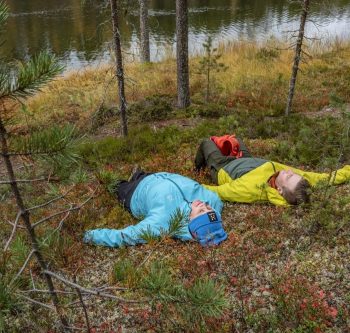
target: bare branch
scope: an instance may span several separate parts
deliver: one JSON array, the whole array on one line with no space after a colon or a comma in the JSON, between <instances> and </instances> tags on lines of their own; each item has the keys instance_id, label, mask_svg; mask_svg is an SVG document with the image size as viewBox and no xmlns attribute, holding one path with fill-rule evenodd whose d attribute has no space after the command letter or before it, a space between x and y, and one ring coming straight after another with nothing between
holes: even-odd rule
<instances>
[{"instance_id":1,"label":"bare branch","mask_svg":"<svg viewBox=\"0 0 350 333\"><path fill-rule=\"evenodd\" d=\"M90 324L88 315L86 306L85 305L81 292L79 288L76 288L76 291L78 295L79 300L81 304L84 314L87 327L87 333L90 333ZM76 275L74 275L74 283L76 283Z\"/></svg>"},{"instance_id":2,"label":"bare branch","mask_svg":"<svg viewBox=\"0 0 350 333\"><path fill-rule=\"evenodd\" d=\"M304 36L304 37L306 40L317 41L321 41L322 39L321 38L313 37Z\"/></svg>"},{"instance_id":3,"label":"bare branch","mask_svg":"<svg viewBox=\"0 0 350 333\"><path fill-rule=\"evenodd\" d=\"M35 289L36 288L28 290L22 290L18 292L23 293L45 293L49 294L50 292L50 290ZM72 291L67 291L59 290L55 289L56 293L63 294L76 294L76 293Z\"/></svg>"},{"instance_id":4,"label":"bare branch","mask_svg":"<svg viewBox=\"0 0 350 333\"><path fill-rule=\"evenodd\" d=\"M58 178L54 178L48 177L49 178L45 178L29 179L19 179L13 180L17 183L29 183L33 182L48 181L46 182L53 181L59 181L59 179ZM12 181L8 180L4 181L0 181L0 185L7 184L9 185L13 183Z\"/></svg>"},{"instance_id":5,"label":"bare branch","mask_svg":"<svg viewBox=\"0 0 350 333\"><path fill-rule=\"evenodd\" d=\"M33 288L36 288L33 276L32 270L31 269L29 270L32 284Z\"/></svg>"},{"instance_id":6,"label":"bare branch","mask_svg":"<svg viewBox=\"0 0 350 333\"><path fill-rule=\"evenodd\" d=\"M64 149L65 148L60 148L60 149L45 151L27 152L9 152L5 155L9 157L14 156L34 156L32 155L41 156L49 156L57 154L63 151ZM4 153L0 152L0 155L4 156Z\"/></svg>"},{"instance_id":7,"label":"bare branch","mask_svg":"<svg viewBox=\"0 0 350 333\"><path fill-rule=\"evenodd\" d=\"M46 269L43 273L51 276L62 282L67 285L80 290L86 293L101 297L110 298L116 300L120 302L129 303L139 303L147 301L148 300L128 300L114 295L99 291L98 289L88 289L66 279L55 273L47 270Z\"/></svg>"},{"instance_id":8,"label":"bare branch","mask_svg":"<svg viewBox=\"0 0 350 333\"><path fill-rule=\"evenodd\" d=\"M66 214L61 220L56 228L42 241L44 242L50 237L57 231L61 231L64 221L67 219L71 212L72 211L68 211ZM74 207L72 206L72 204L70 208Z\"/></svg>"},{"instance_id":9,"label":"bare branch","mask_svg":"<svg viewBox=\"0 0 350 333\"><path fill-rule=\"evenodd\" d=\"M15 224L15 223L8 220L4 220L5 222L13 226L14 228ZM17 224L17 228L20 229L26 229L24 226L18 225Z\"/></svg>"},{"instance_id":10,"label":"bare branch","mask_svg":"<svg viewBox=\"0 0 350 333\"><path fill-rule=\"evenodd\" d=\"M5 243L4 252L6 252L15 234L17 227L19 219L21 215L21 213L22 212L18 211L15 221L13 224L13 228L10 236L6 244Z\"/></svg>"},{"instance_id":11,"label":"bare branch","mask_svg":"<svg viewBox=\"0 0 350 333\"><path fill-rule=\"evenodd\" d=\"M61 211L60 211L42 219L32 225L33 229L34 228L43 223L55 217L71 211L77 210L81 208L81 206L80 205Z\"/></svg>"},{"instance_id":12,"label":"bare branch","mask_svg":"<svg viewBox=\"0 0 350 333\"><path fill-rule=\"evenodd\" d=\"M38 221L32 225L32 228L34 228L43 223L55 217L63 214L69 212L73 211L78 210L84 206L87 202L91 200L94 196L93 195L91 196L81 204L62 211L60 211L42 219Z\"/></svg>"},{"instance_id":13,"label":"bare branch","mask_svg":"<svg viewBox=\"0 0 350 333\"><path fill-rule=\"evenodd\" d=\"M17 295L33 303L49 309L55 311L55 308L54 307L49 305L35 300L24 295L20 294Z\"/></svg>"},{"instance_id":14,"label":"bare branch","mask_svg":"<svg viewBox=\"0 0 350 333\"><path fill-rule=\"evenodd\" d=\"M56 197L49 201L45 203L35 206L31 207L26 210L30 211L36 209L42 208L54 202L63 198L71 191L72 191L72 188L70 189L60 196Z\"/></svg>"},{"instance_id":15,"label":"bare branch","mask_svg":"<svg viewBox=\"0 0 350 333\"><path fill-rule=\"evenodd\" d=\"M22 273L29 262L31 258L35 251L33 250L32 250L27 257L24 263L19 271L16 275L12 280L10 283L10 284L14 283L15 279L16 281Z\"/></svg>"},{"instance_id":16,"label":"bare branch","mask_svg":"<svg viewBox=\"0 0 350 333\"><path fill-rule=\"evenodd\" d=\"M164 238L158 243L157 244L157 245L152 248L150 252L144 259L140 264L137 269L138 271L142 266L146 265L145 264L156 250L162 243L165 238Z\"/></svg>"}]
</instances>

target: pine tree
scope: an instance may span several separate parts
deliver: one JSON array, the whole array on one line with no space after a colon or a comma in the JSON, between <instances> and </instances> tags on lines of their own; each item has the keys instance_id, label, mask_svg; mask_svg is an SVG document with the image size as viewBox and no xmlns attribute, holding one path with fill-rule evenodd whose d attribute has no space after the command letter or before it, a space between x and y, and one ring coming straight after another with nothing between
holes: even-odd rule
<instances>
[{"instance_id":1,"label":"pine tree","mask_svg":"<svg viewBox=\"0 0 350 333\"><path fill-rule=\"evenodd\" d=\"M120 7L119 0L110 0L111 16L113 31L113 44L115 56L116 66L116 75L118 83L118 91L120 107L120 113L121 131L123 136L127 136L128 132L127 127L127 117L126 119L127 104L125 94L124 70L122 57L121 44L121 40L119 26Z\"/></svg>"},{"instance_id":2,"label":"pine tree","mask_svg":"<svg viewBox=\"0 0 350 333\"><path fill-rule=\"evenodd\" d=\"M150 55L149 34L148 13L148 0L139 0L140 8L140 49L141 61L142 63L149 62L150 62Z\"/></svg>"},{"instance_id":3,"label":"pine tree","mask_svg":"<svg viewBox=\"0 0 350 333\"><path fill-rule=\"evenodd\" d=\"M289 89L285 114L287 117L291 111L295 88L297 76L299 69L299 64L301 59L302 49L302 45L304 37L306 20L309 12L310 6L310 0L302 0L302 10L300 20L300 25L298 33L297 41L295 47L295 53L290 82Z\"/></svg>"},{"instance_id":4,"label":"pine tree","mask_svg":"<svg viewBox=\"0 0 350 333\"><path fill-rule=\"evenodd\" d=\"M177 61L177 87L178 101L177 103L179 108L187 108L190 104L189 76L188 49L188 0L176 0L176 39Z\"/></svg>"},{"instance_id":5,"label":"pine tree","mask_svg":"<svg viewBox=\"0 0 350 333\"><path fill-rule=\"evenodd\" d=\"M10 128L11 120L15 117L18 104L23 103L28 97L32 96L63 70L55 57L46 52L42 52L27 62L12 64L1 62L0 69L0 155L3 159L8 177L8 181L3 181L2 184L10 184L18 210L16 223L21 219L27 232L30 242L33 254L36 258L41 270L49 291L53 305L60 319L62 332L68 332L70 331L67 319L61 307L51 276L45 273L48 267L47 263L41 252L40 246L35 227L31 219L31 210L26 207L19 184L22 182L30 182L30 180L18 180L15 174L12 161L12 157L27 155L33 156L37 155L49 157L59 153L63 157L73 157L70 150L72 135L72 131L67 129L59 130L56 128L52 130L48 129L34 136L28 135L24 137L14 137L11 132ZM0 5L0 28L3 33L8 15L8 9L5 3L1 0ZM5 246L5 252L7 249L11 239L9 239Z\"/></svg>"},{"instance_id":6,"label":"pine tree","mask_svg":"<svg viewBox=\"0 0 350 333\"><path fill-rule=\"evenodd\" d=\"M199 61L199 65L197 69L197 73L205 76L206 82L206 90L205 99L208 104L210 97L210 89L212 81L211 75L213 71L217 72L226 71L228 67L223 64L225 63L218 62L222 55L218 53L217 48L213 48L212 42L212 37L209 35L207 39L203 45L205 53L201 60Z\"/></svg>"}]
</instances>

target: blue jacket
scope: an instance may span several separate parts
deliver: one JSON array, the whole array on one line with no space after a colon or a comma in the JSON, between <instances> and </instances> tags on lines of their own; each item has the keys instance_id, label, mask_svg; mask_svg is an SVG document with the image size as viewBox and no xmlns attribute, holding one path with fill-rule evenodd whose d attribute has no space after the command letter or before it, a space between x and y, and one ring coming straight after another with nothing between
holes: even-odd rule
<instances>
[{"instance_id":1,"label":"blue jacket","mask_svg":"<svg viewBox=\"0 0 350 333\"><path fill-rule=\"evenodd\" d=\"M195 181L186 177L176 174L163 172L150 175L143 179L136 188L132 196L130 205L132 214L137 218L144 218L136 225L127 227L119 230L113 229L97 229L86 232L83 241L111 247L115 247L145 243L145 241L138 236L144 231L150 231L155 235L159 235L163 232L168 230L171 217L175 212L178 207L187 219L180 239L185 240L191 240L192 237L188 229L188 217L191 210L190 206L191 202L197 199L207 203L214 209L221 213L223 205L217 194L205 188Z\"/></svg>"}]
</instances>

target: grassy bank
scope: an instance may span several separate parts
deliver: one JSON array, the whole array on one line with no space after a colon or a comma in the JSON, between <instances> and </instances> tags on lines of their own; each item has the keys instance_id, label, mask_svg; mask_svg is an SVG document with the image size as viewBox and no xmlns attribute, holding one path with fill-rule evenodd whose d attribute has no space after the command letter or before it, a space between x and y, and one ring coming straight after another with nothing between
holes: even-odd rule
<instances>
[{"instance_id":1,"label":"grassy bank","mask_svg":"<svg viewBox=\"0 0 350 333\"><path fill-rule=\"evenodd\" d=\"M130 135L120 139L116 100L117 90L109 68L69 74L53 83L39 95L32 99L13 129L19 133L25 133L25 123L33 130L56 124L75 124L79 139L77 161L14 160L18 179L36 178L49 174L61 182L22 184L27 206L32 207L67 192L64 199L33 213L32 218L39 220L61 210L83 203L90 196L95 197L77 212L61 216L38 227L42 249L52 268L88 287L107 286L110 293L127 299L150 300L134 304L91 298L85 300L93 332L265 332L346 332L350 326L350 273L349 269L350 245L350 185L331 187L324 184L313 190L311 206L292 208L281 208L258 204L249 205L225 203L223 218L229 238L221 247L205 249L194 243L182 243L168 238L135 248L111 249L83 245L82 240L83 231L93 228L120 228L136 222L116 201L106 188L114 179L128 177L135 162L149 172L166 171L180 173L206 183L210 182L209 173L194 174L192 162L200 139L215 134L235 133L244 138L254 155L310 170L329 171L350 163L349 127L350 77L350 45L335 43L309 50L311 57L300 72L294 106L295 114L287 120L282 117L288 86L292 52L272 41L262 46L242 42L224 46L221 60L229 69L215 76L210 104L204 104L204 79L199 75L191 74L192 105L187 111L177 110L175 106L176 89L175 62L170 59L162 63L145 65L127 64ZM20 228L7 253L0 262L0 291L1 309L0 324L5 323L7 332L29 331L54 331L54 316L47 309L29 303L20 295L31 295L40 302L48 302L48 295L28 292L34 288L44 289L35 261L30 262L10 290L7 286L21 268L30 248L24 232ZM0 191L3 225L0 235L3 244L11 233L12 227L7 221L13 221L17 214L10 188L2 185ZM82 309L73 306L76 295L62 295L66 313L76 328L85 326ZM199 58L191 60L191 69L198 63ZM57 283L60 290L65 287Z\"/></svg>"},{"instance_id":2,"label":"grassy bank","mask_svg":"<svg viewBox=\"0 0 350 333\"><path fill-rule=\"evenodd\" d=\"M212 89L213 93L212 102L224 106L228 112L236 110L246 110L250 112L264 112L273 115L280 114L284 111L290 76L293 51L286 46L271 40L263 46L245 42L239 42L226 45L219 50L222 55L221 62L228 66L227 71L213 75ZM57 123L72 122L84 127L91 125L98 114L117 106L117 89L112 68L88 69L80 73L67 73L64 78L57 80L43 93L31 100L28 106L28 112L35 112L35 124L53 121ZM318 111L324 107L349 101L349 63L350 45L335 41L326 46L314 46L308 50L310 56L304 56L305 61L299 74L294 105L294 113ZM173 103L176 96L176 63L173 58L163 62L145 65L131 63L126 65L125 73L127 86L126 91L127 100L129 104L145 100L145 98L157 95L165 95L169 97L169 103ZM206 80L202 75L195 74L200 58L192 58L190 62L190 81L192 100L194 104L202 104Z\"/></svg>"}]
</instances>

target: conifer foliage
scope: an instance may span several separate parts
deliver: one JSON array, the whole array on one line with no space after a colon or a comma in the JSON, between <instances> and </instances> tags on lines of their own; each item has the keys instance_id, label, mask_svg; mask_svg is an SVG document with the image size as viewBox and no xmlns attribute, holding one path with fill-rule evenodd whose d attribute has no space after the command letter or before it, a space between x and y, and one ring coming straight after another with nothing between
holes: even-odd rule
<instances>
[{"instance_id":1,"label":"conifer foliage","mask_svg":"<svg viewBox=\"0 0 350 333\"><path fill-rule=\"evenodd\" d=\"M228 67L223 63L219 61L222 55L219 53L217 48L213 47L213 41L211 36L209 36L203 44L203 46L205 51L205 55L200 59L197 69L197 73L205 76L206 82L206 88L205 99L207 103L209 102L212 83L212 72L221 72L227 70Z\"/></svg>"},{"instance_id":2,"label":"conifer foliage","mask_svg":"<svg viewBox=\"0 0 350 333\"><path fill-rule=\"evenodd\" d=\"M40 244L31 215L31 210L26 205L19 184L22 180L16 180L12 159L14 156L42 154L49 155L53 153L52 149L59 151L62 157L68 153L72 137L72 131L54 129L53 132L47 129L36 136L27 135L21 138L14 137L11 128L11 121L16 117L17 103L23 103L25 99L33 95L63 70L55 57L46 52L42 52L37 56L26 62L10 64L2 62L0 68L0 155L3 159L8 180L1 183L10 185L14 196L18 211L12 234L8 240L3 251L5 256L12 238L16 230L17 223L21 220L27 232L32 249L31 253L35 256L42 272L44 280L47 286L54 308L60 319L62 333L70 331L67 319L61 307L51 276L45 272L48 268L48 264L41 251ZM8 294L13 288L17 276L7 284L5 279L6 273L5 265L2 265L2 274L1 295L5 296L8 306L4 308L1 306L1 317L6 309L11 310L15 301ZM5 3L0 1L0 28L3 33L8 15L8 9ZM27 259L30 260L31 254Z\"/></svg>"}]
</instances>

